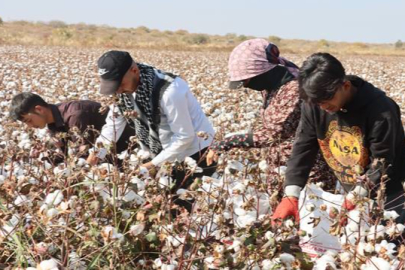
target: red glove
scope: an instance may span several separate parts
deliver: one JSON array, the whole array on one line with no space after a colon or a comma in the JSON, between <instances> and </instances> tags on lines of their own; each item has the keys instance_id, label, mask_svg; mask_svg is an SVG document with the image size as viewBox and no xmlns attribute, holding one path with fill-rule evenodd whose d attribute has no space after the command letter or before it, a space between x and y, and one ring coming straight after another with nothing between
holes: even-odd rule
<instances>
[{"instance_id":1,"label":"red glove","mask_svg":"<svg viewBox=\"0 0 405 270\"><path fill-rule=\"evenodd\" d=\"M355 208L355 204L354 204L350 201L351 200L345 199L342 205L342 209L346 209L348 212L354 209Z\"/></svg>"},{"instance_id":2,"label":"red glove","mask_svg":"<svg viewBox=\"0 0 405 270\"><path fill-rule=\"evenodd\" d=\"M353 204L350 200L346 199L345 199L342 205L341 210L341 211L346 210L346 214L355 208L355 204ZM342 226L346 226L348 222L347 221L347 216L345 215L341 217L340 221L340 225Z\"/></svg>"},{"instance_id":3,"label":"red glove","mask_svg":"<svg viewBox=\"0 0 405 270\"><path fill-rule=\"evenodd\" d=\"M299 223L300 218L299 215L298 198L294 197L286 197L281 200L281 201L274 212L272 218L272 225L276 225L275 219L285 219L290 216L294 217L296 223Z\"/></svg>"}]
</instances>

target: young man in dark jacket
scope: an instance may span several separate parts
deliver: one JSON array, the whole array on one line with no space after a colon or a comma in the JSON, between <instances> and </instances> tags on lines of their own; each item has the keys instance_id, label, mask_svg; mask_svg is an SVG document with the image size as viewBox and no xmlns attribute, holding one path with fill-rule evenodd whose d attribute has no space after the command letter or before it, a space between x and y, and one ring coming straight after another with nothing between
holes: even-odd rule
<instances>
[{"instance_id":1,"label":"young man in dark jacket","mask_svg":"<svg viewBox=\"0 0 405 270\"><path fill-rule=\"evenodd\" d=\"M93 101L86 100L65 102L58 104L49 104L38 95L27 92L23 92L13 97L10 109L10 116L12 120L24 122L29 128L43 128L46 126L53 136L58 133L67 133L70 129L74 127L78 128L81 133L88 132L82 144L83 150L86 145L91 146L99 134L97 134L105 124L108 111L104 113L100 113L101 104ZM128 147L129 137L135 135L134 130L127 129L124 133L123 137L117 143L117 152L121 152ZM67 143L65 138L58 142L56 146L60 147L62 155L50 159L55 163L63 161L63 157L67 154Z\"/></svg>"},{"instance_id":2,"label":"young man in dark jacket","mask_svg":"<svg viewBox=\"0 0 405 270\"><path fill-rule=\"evenodd\" d=\"M405 200L402 182L405 178L405 137L398 105L382 91L371 84L356 76L347 76L341 63L332 55L325 53L316 53L307 59L300 70L299 81L300 92L303 99L302 113L296 139L291 157L287 164L285 187L285 195L273 215L273 220L282 219L292 215L299 220L298 199L301 190L306 184L317 153L321 151L329 166L334 172L346 192L352 192L360 197L369 196L373 197L384 181L386 197L384 208L397 211L401 215L396 222L404 221L403 209ZM343 207L352 211L355 202L346 199Z\"/></svg>"}]
</instances>

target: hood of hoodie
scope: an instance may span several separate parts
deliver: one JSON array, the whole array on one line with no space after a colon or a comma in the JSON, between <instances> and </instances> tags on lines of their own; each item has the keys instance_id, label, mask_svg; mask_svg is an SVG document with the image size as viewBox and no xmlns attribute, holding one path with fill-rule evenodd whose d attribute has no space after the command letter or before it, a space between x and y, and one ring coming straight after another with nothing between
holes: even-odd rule
<instances>
[{"instance_id":1,"label":"hood of hoodie","mask_svg":"<svg viewBox=\"0 0 405 270\"><path fill-rule=\"evenodd\" d=\"M348 111L354 111L361 110L377 99L384 97L387 94L381 90L372 85L372 84L365 81L361 78L357 76L352 75L348 75L346 78L357 88L357 92L355 93L353 97L342 109Z\"/></svg>"}]
</instances>

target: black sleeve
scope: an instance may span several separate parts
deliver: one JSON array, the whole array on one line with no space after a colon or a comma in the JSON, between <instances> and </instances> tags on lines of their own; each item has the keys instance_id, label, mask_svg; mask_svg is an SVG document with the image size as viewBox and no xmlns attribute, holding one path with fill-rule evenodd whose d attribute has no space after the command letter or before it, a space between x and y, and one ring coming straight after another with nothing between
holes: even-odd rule
<instances>
[{"instance_id":1,"label":"black sleeve","mask_svg":"<svg viewBox=\"0 0 405 270\"><path fill-rule=\"evenodd\" d=\"M319 145L317 140L316 131L313 118L311 114L312 110L310 106L304 102L302 106L300 122L297 131L292 153L287 165L285 186L292 185L296 185L303 188L306 184L311 170L315 162L316 156L319 150Z\"/></svg>"},{"instance_id":2,"label":"black sleeve","mask_svg":"<svg viewBox=\"0 0 405 270\"><path fill-rule=\"evenodd\" d=\"M385 172L390 179L395 169L388 165L394 165L397 154L397 152L403 150L401 148L404 138L402 129L403 129L398 110L394 108L390 110L379 113L377 117L373 118L372 125L369 137L368 137L370 153L370 164L366 170L366 174L368 178L373 184L377 184L380 180L384 172ZM394 103L392 105L396 107Z\"/></svg>"}]
</instances>

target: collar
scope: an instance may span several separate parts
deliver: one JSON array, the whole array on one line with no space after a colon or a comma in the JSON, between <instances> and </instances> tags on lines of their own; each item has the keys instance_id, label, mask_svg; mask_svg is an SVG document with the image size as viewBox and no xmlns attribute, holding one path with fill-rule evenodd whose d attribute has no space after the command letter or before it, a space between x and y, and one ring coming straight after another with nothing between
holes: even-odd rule
<instances>
[{"instance_id":1,"label":"collar","mask_svg":"<svg viewBox=\"0 0 405 270\"><path fill-rule=\"evenodd\" d=\"M48 129L50 129L52 131L66 131L65 122L64 124L63 118L60 111L59 110L58 106L53 104L51 104L49 105L53 116L54 122L55 123L48 124Z\"/></svg>"}]
</instances>

